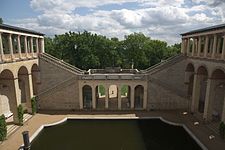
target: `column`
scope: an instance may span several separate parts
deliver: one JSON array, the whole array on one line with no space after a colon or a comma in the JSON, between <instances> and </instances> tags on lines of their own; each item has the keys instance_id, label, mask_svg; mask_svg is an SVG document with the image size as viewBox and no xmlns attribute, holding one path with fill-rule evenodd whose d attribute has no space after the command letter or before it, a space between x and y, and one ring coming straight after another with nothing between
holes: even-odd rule
<instances>
[{"instance_id":1,"label":"column","mask_svg":"<svg viewBox=\"0 0 225 150\"><path fill-rule=\"evenodd\" d=\"M210 36L206 35L204 47L204 57L207 57L208 49L209 41L209 37Z\"/></svg>"},{"instance_id":2,"label":"column","mask_svg":"<svg viewBox=\"0 0 225 150\"><path fill-rule=\"evenodd\" d=\"M20 103L21 105L21 102L18 96L19 94L20 96L19 91L19 85L18 78L16 78L12 81L15 82L11 85L15 85L11 87L13 88L12 90L12 94L11 92L12 96L12 100L14 104L13 103L13 107L12 110L14 123L17 123L15 124L19 123L18 115L18 111L17 108Z\"/></svg>"},{"instance_id":3,"label":"column","mask_svg":"<svg viewBox=\"0 0 225 150\"><path fill-rule=\"evenodd\" d=\"M33 37L30 37L30 46L31 50L30 48L31 52L32 57L34 57L33 42Z\"/></svg>"},{"instance_id":4,"label":"column","mask_svg":"<svg viewBox=\"0 0 225 150\"><path fill-rule=\"evenodd\" d=\"M38 38L36 38L36 52L38 55L39 51L39 45Z\"/></svg>"},{"instance_id":5,"label":"column","mask_svg":"<svg viewBox=\"0 0 225 150\"><path fill-rule=\"evenodd\" d=\"M182 38L181 51L182 54L185 54L185 40L186 39Z\"/></svg>"},{"instance_id":6,"label":"column","mask_svg":"<svg viewBox=\"0 0 225 150\"><path fill-rule=\"evenodd\" d=\"M24 36L24 47L26 55L27 59L28 57L28 53L27 40L27 36Z\"/></svg>"},{"instance_id":7,"label":"column","mask_svg":"<svg viewBox=\"0 0 225 150\"><path fill-rule=\"evenodd\" d=\"M116 86L118 87L118 109L121 110L121 86L120 85Z\"/></svg>"},{"instance_id":8,"label":"column","mask_svg":"<svg viewBox=\"0 0 225 150\"><path fill-rule=\"evenodd\" d=\"M187 55L189 55L190 51L190 38L188 38L187 41Z\"/></svg>"},{"instance_id":9,"label":"column","mask_svg":"<svg viewBox=\"0 0 225 150\"><path fill-rule=\"evenodd\" d=\"M143 104L143 109L146 109L147 107L147 85L144 86L144 91Z\"/></svg>"},{"instance_id":10,"label":"column","mask_svg":"<svg viewBox=\"0 0 225 150\"><path fill-rule=\"evenodd\" d=\"M192 112L196 112L198 108L198 105L200 93L200 82L199 75L195 73L194 76L193 87L192 96L191 111Z\"/></svg>"},{"instance_id":11,"label":"column","mask_svg":"<svg viewBox=\"0 0 225 150\"><path fill-rule=\"evenodd\" d=\"M95 86L92 86L92 108L95 109L96 109L96 91Z\"/></svg>"},{"instance_id":12,"label":"column","mask_svg":"<svg viewBox=\"0 0 225 150\"><path fill-rule=\"evenodd\" d=\"M197 56L200 57L201 49L201 42L202 38L203 37L199 36L198 40L198 44L197 53L198 51Z\"/></svg>"},{"instance_id":13,"label":"column","mask_svg":"<svg viewBox=\"0 0 225 150\"><path fill-rule=\"evenodd\" d=\"M8 45L9 43L9 48L11 56L11 59L14 60L13 48L12 41L12 37L10 33L8 37L8 43L9 41Z\"/></svg>"},{"instance_id":14,"label":"column","mask_svg":"<svg viewBox=\"0 0 225 150\"><path fill-rule=\"evenodd\" d=\"M134 94L135 90L134 92L134 86L130 86L131 90L130 93L131 91L130 96L131 94L130 100L131 98L131 109L134 109Z\"/></svg>"},{"instance_id":15,"label":"column","mask_svg":"<svg viewBox=\"0 0 225 150\"><path fill-rule=\"evenodd\" d=\"M225 59L225 36L223 36L223 42L222 53L221 58L224 59Z\"/></svg>"},{"instance_id":16,"label":"column","mask_svg":"<svg viewBox=\"0 0 225 150\"><path fill-rule=\"evenodd\" d=\"M193 38L192 49L192 56L194 56L195 50L196 39Z\"/></svg>"},{"instance_id":17,"label":"column","mask_svg":"<svg viewBox=\"0 0 225 150\"><path fill-rule=\"evenodd\" d=\"M213 41L213 47L212 58L215 58L217 45L217 35L215 33Z\"/></svg>"},{"instance_id":18,"label":"column","mask_svg":"<svg viewBox=\"0 0 225 150\"><path fill-rule=\"evenodd\" d=\"M209 78L207 81L207 87L206 91L205 102L204 111L203 118L207 121L211 120L212 114L211 116L212 112L212 105L211 107L212 103L212 98L214 89L213 88L213 80Z\"/></svg>"},{"instance_id":19,"label":"column","mask_svg":"<svg viewBox=\"0 0 225 150\"><path fill-rule=\"evenodd\" d=\"M2 33L0 31L0 52L1 56L0 60L3 61L4 61L4 53L2 39Z\"/></svg>"},{"instance_id":20,"label":"column","mask_svg":"<svg viewBox=\"0 0 225 150\"><path fill-rule=\"evenodd\" d=\"M19 56L20 60L22 58L21 51L21 46L20 39L20 35L18 35L17 38L17 42L18 48Z\"/></svg>"},{"instance_id":21,"label":"column","mask_svg":"<svg viewBox=\"0 0 225 150\"><path fill-rule=\"evenodd\" d=\"M45 52L44 47L44 38L42 38L41 41L41 53L44 53Z\"/></svg>"},{"instance_id":22,"label":"column","mask_svg":"<svg viewBox=\"0 0 225 150\"><path fill-rule=\"evenodd\" d=\"M79 103L80 109L83 109L83 89L82 91L83 87L79 82Z\"/></svg>"},{"instance_id":23,"label":"column","mask_svg":"<svg viewBox=\"0 0 225 150\"><path fill-rule=\"evenodd\" d=\"M224 98L223 108L221 122L222 120L225 124L225 95Z\"/></svg>"},{"instance_id":24,"label":"column","mask_svg":"<svg viewBox=\"0 0 225 150\"><path fill-rule=\"evenodd\" d=\"M104 85L105 89L105 108L108 109L109 99L108 101L109 97L109 89L108 85Z\"/></svg>"}]
</instances>

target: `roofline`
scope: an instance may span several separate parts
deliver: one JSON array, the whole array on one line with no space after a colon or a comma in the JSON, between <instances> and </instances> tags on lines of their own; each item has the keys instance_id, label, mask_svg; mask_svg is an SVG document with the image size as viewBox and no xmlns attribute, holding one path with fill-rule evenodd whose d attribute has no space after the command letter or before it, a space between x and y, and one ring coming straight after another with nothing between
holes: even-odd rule
<instances>
[{"instance_id":1,"label":"roofline","mask_svg":"<svg viewBox=\"0 0 225 150\"><path fill-rule=\"evenodd\" d=\"M194 30L184 33L180 34L181 36L190 35L192 34L204 32L212 30L218 30L224 28L225 28L225 23L223 24L222 24L211 26L204 28L202 28Z\"/></svg>"},{"instance_id":2,"label":"roofline","mask_svg":"<svg viewBox=\"0 0 225 150\"><path fill-rule=\"evenodd\" d=\"M33 34L41 36L42 36L46 35L44 34L43 33L28 29L14 26L6 24L0 24L0 29L4 29L9 30L20 32L26 33Z\"/></svg>"}]
</instances>

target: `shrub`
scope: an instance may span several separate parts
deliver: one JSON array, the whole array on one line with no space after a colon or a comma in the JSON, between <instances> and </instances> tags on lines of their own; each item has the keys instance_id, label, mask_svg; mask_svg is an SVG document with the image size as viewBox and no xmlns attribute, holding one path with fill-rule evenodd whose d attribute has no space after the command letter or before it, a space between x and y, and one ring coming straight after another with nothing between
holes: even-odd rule
<instances>
[{"instance_id":1,"label":"shrub","mask_svg":"<svg viewBox=\"0 0 225 150\"><path fill-rule=\"evenodd\" d=\"M36 114L37 110L36 103L36 97L34 97L31 99L32 111L32 115Z\"/></svg>"},{"instance_id":2,"label":"shrub","mask_svg":"<svg viewBox=\"0 0 225 150\"><path fill-rule=\"evenodd\" d=\"M6 140L5 139L7 135L6 119L4 115L1 115L0 118L0 141Z\"/></svg>"},{"instance_id":3,"label":"shrub","mask_svg":"<svg viewBox=\"0 0 225 150\"><path fill-rule=\"evenodd\" d=\"M23 117L24 113L23 106L20 104L17 109L18 111L18 113L19 125L23 125Z\"/></svg>"},{"instance_id":4,"label":"shrub","mask_svg":"<svg viewBox=\"0 0 225 150\"><path fill-rule=\"evenodd\" d=\"M222 139L224 139L225 137L225 125L222 121L219 126L219 132Z\"/></svg>"}]
</instances>

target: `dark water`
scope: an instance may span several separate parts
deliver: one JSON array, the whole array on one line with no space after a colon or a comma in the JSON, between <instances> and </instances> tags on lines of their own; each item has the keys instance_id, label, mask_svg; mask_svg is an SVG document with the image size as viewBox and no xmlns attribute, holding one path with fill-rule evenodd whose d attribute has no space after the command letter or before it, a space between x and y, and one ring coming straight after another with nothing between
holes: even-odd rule
<instances>
[{"instance_id":1,"label":"dark water","mask_svg":"<svg viewBox=\"0 0 225 150\"><path fill-rule=\"evenodd\" d=\"M144 119L142 120L69 120L61 124L55 126L44 128L36 138L32 142L31 150L201 150L200 146L196 143L182 127L173 126L165 123L158 119Z\"/></svg>"}]
</instances>

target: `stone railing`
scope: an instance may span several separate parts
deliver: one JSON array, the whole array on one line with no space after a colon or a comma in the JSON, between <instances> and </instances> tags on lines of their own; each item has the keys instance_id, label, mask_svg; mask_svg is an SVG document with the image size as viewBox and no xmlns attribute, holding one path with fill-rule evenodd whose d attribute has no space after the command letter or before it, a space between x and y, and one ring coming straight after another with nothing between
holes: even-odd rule
<instances>
[{"instance_id":1,"label":"stone railing","mask_svg":"<svg viewBox=\"0 0 225 150\"><path fill-rule=\"evenodd\" d=\"M80 75L79 78L81 80L147 80L147 75L143 74L91 74L89 75Z\"/></svg>"}]
</instances>

